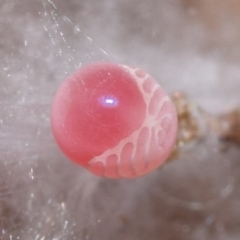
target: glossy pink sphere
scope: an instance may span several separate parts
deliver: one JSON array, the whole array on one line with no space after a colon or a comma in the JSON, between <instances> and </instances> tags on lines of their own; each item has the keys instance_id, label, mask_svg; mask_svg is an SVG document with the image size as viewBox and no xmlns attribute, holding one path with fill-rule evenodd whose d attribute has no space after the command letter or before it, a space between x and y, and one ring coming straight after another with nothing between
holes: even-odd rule
<instances>
[{"instance_id":1,"label":"glossy pink sphere","mask_svg":"<svg viewBox=\"0 0 240 240\"><path fill-rule=\"evenodd\" d=\"M56 94L52 107L51 120L53 133L58 144L62 151L73 161L99 176L103 176L111 178L134 178L144 175L160 166L168 157L174 145L177 131L177 117L175 107L170 99L155 80L146 73L140 69L111 63L101 62L103 63L95 63L81 68L77 71L64 82Z\"/></svg>"}]
</instances>

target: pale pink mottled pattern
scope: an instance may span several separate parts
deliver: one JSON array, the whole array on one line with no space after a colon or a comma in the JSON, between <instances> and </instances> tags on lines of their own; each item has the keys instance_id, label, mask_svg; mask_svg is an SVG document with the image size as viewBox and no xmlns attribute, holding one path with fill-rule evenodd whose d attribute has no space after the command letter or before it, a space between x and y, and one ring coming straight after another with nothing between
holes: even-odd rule
<instances>
[{"instance_id":1,"label":"pale pink mottled pattern","mask_svg":"<svg viewBox=\"0 0 240 240\"><path fill-rule=\"evenodd\" d=\"M139 89L142 94L146 104L147 108L145 119L140 128L128 137L120 141L118 145L113 148L109 149L99 156L92 159L89 163L89 170L97 175L112 178L135 178L146 174L160 166L167 158L171 151L175 141L177 129L177 119L175 107L169 97L155 80L142 70L138 68L134 68L122 65L125 71L129 72L134 79L135 79Z\"/></svg>"}]
</instances>

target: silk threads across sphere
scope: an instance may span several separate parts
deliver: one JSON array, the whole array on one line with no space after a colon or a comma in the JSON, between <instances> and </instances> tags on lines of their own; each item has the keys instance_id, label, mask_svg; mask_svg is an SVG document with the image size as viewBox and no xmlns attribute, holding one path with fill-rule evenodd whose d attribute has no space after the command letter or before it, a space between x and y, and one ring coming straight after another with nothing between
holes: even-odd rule
<instances>
[{"instance_id":1,"label":"silk threads across sphere","mask_svg":"<svg viewBox=\"0 0 240 240\"><path fill-rule=\"evenodd\" d=\"M177 115L175 107L171 100L161 87L159 83L141 69L124 65L106 62L98 62L82 67L70 76L62 85L57 92L54 99L51 112L51 123L53 134L57 143L64 154L70 159L88 170L98 176L118 179L121 178L134 178L142 176L154 170L164 163L171 152L175 142L177 131Z\"/></svg>"}]
</instances>

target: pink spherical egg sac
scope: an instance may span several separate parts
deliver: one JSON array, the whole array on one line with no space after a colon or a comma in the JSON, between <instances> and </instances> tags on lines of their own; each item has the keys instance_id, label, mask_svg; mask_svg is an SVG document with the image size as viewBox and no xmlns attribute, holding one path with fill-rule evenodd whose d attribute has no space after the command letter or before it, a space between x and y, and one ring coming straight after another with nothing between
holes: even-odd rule
<instances>
[{"instance_id":1,"label":"pink spherical egg sac","mask_svg":"<svg viewBox=\"0 0 240 240\"><path fill-rule=\"evenodd\" d=\"M168 157L174 145L177 131L177 116L175 107L169 97L163 90L156 81L141 69L132 67L105 62L101 62L88 65L81 68L77 71L65 81L57 92L53 102L51 117L51 123L54 136L59 146L65 155L73 161L98 176L112 178L135 178L147 174L161 165Z\"/></svg>"}]
</instances>

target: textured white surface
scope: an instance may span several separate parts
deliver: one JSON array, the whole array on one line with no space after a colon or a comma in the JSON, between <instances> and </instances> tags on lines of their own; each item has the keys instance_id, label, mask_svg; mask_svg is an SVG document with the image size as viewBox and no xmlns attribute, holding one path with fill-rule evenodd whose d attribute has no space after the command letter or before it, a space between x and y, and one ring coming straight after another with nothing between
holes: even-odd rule
<instances>
[{"instance_id":1,"label":"textured white surface","mask_svg":"<svg viewBox=\"0 0 240 240\"><path fill-rule=\"evenodd\" d=\"M206 0L178 0L174 1L164 0L81 1L77 0L2 0L0 4L0 192L0 239L44 240L49 239L89 239L106 240L110 239L153 240L200 240L204 239L219 240L238 240L240 235L239 225L240 219L240 188L239 147L231 147L225 152L218 152L219 144L211 137L199 143L190 145L182 151L179 161L172 162L152 174L136 180L124 181L103 180L93 176L70 162L61 154L52 137L49 124L50 106L54 93L64 79L80 65L100 60L115 61L124 64L138 66L152 75L166 91L184 90L195 101L210 112L219 112L239 103L240 75L240 47L239 17L240 5L239 0L220 1Z\"/></svg>"}]
</instances>

